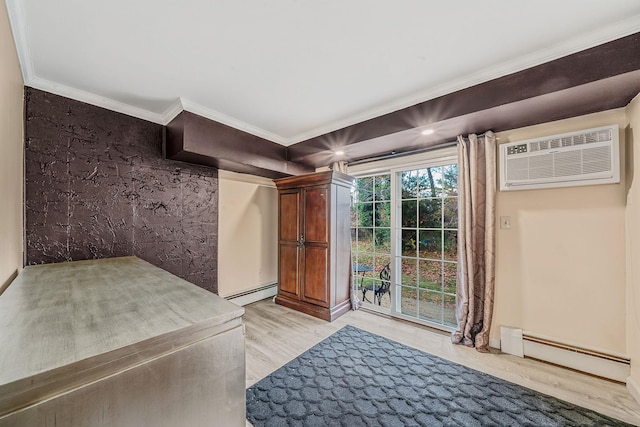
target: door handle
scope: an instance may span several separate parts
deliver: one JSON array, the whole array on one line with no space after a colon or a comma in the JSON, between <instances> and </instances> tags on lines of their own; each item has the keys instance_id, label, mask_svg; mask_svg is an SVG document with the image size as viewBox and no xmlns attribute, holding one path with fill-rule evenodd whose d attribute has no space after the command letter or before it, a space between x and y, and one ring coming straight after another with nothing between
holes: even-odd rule
<instances>
[{"instance_id":1,"label":"door handle","mask_svg":"<svg viewBox=\"0 0 640 427\"><path fill-rule=\"evenodd\" d=\"M302 234L299 239L298 242L298 247L302 248L303 247L304 247L305 240L304 239L304 234Z\"/></svg>"}]
</instances>

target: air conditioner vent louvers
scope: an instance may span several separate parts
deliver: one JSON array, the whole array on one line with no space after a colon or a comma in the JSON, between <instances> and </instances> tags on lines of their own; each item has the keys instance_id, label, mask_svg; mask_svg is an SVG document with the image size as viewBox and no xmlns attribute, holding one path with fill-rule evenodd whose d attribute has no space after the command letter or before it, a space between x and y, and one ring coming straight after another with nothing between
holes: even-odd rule
<instances>
[{"instance_id":1,"label":"air conditioner vent louvers","mask_svg":"<svg viewBox=\"0 0 640 427\"><path fill-rule=\"evenodd\" d=\"M614 183L620 181L619 160L618 125L604 127L525 141L504 144L500 146L500 190L510 190Z\"/></svg>"},{"instance_id":2,"label":"air conditioner vent louvers","mask_svg":"<svg viewBox=\"0 0 640 427\"><path fill-rule=\"evenodd\" d=\"M548 138L535 141L529 142L529 152L539 151L571 146L593 143L610 141L612 138L612 133L610 129L596 132L583 133L571 136L568 136L560 138Z\"/></svg>"},{"instance_id":3,"label":"air conditioner vent louvers","mask_svg":"<svg viewBox=\"0 0 640 427\"><path fill-rule=\"evenodd\" d=\"M611 154L608 147L599 147L595 148L587 149L583 151L583 173L594 173L610 171L612 167L611 162Z\"/></svg>"}]
</instances>

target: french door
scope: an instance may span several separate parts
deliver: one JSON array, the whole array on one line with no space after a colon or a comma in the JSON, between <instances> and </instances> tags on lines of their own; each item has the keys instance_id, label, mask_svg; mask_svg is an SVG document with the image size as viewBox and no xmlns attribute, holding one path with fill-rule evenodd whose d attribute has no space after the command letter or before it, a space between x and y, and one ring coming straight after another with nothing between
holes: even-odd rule
<instances>
[{"instance_id":1,"label":"french door","mask_svg":"<svg viewBox=\"0 0 640 427\"><path fill-rule=\"evenodd\" d=\"M392 261L391 240L391 177L389 173L370 176L363 176L356 179L352 193L351 225L353 266L354 272L354 285L358 290L360 298L370 308L389 312L391 308L391 293L390 274ZM385 269L389 274L385 274Z\"/></svg>"},{"instance_id":2,"label":"french door","mask_svg":"<svg viewBox=\"0 0 640 427\"><path fill-rule=\"evenodd\" d=\"M394 316L443 328L453 328L456 323L455 310L457 265L458 199L457 184L458 170L454 157L434 162L393 169L386 173L357 177L353 193L352 216L351 221L354 264L354 284L366 307L384 311ZM384 286L383 268L389 265L390 279L388 293Z\"/></svg>"}]
</instances>

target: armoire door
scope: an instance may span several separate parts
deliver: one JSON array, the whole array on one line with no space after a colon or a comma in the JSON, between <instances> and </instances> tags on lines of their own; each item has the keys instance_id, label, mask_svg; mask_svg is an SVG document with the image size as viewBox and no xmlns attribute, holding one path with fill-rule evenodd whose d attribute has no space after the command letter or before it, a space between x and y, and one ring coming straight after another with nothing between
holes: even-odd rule
<instances>
[{"instance_id":1,"label":"armoire door","mask_svg":"<svg viewBox=\"0 0 640 427\"><path fill-rule=\"evenodd\" d=\"M303 235L304 243L302 268L303 272L302 289L302 299L324 307L329 307L329 246L328 242L329 222L329 200L330 191L328 185L306 187L304 191L304 208Z\"/></svg>"},{"instance_id":2,"label":"armoire door","mask_svg":"<svg viewBox=\"0 0 640 427\"><path fill-rule=\"evenodd\" d=\"M279 223L278 229L279 251L278 272L279 290L274 300L276 304L282 305L331 322L350 310L351 261L349 256L350 246L350 194L353 178L336 171L327 171L305 175L282 178L274 180L278 189L278 198Z\"/></svg>"},{"instance_id":3,"label":"armoire door","mask_svg":"<svg viewBox=\"0 0 640 427\"><path fill-rule=\"evenodd\" d=\"M279 196L279 259L278 280L280 292L284 292L293 296L298 297L300 293L300 282L299 284L301 257L300 259L301 247L301 190L288 192L281 192Z\"/></svg>"}]
</instances>

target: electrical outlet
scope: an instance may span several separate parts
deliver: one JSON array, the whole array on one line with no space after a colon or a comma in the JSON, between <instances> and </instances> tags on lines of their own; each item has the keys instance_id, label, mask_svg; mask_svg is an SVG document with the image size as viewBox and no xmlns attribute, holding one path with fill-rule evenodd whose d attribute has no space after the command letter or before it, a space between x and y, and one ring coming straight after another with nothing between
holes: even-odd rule
<instances>
[{"instance_id":1,"label":"electrical outlet","mask_svg":"<svg viewBox=\"0 0 640 427\"><path fill-rule=\"evenodd\" d=\"M504 229L508 230L511 229L511 221L510 216L501 216L500 219L500 229Z\"/></svg>"}]
</instances>

